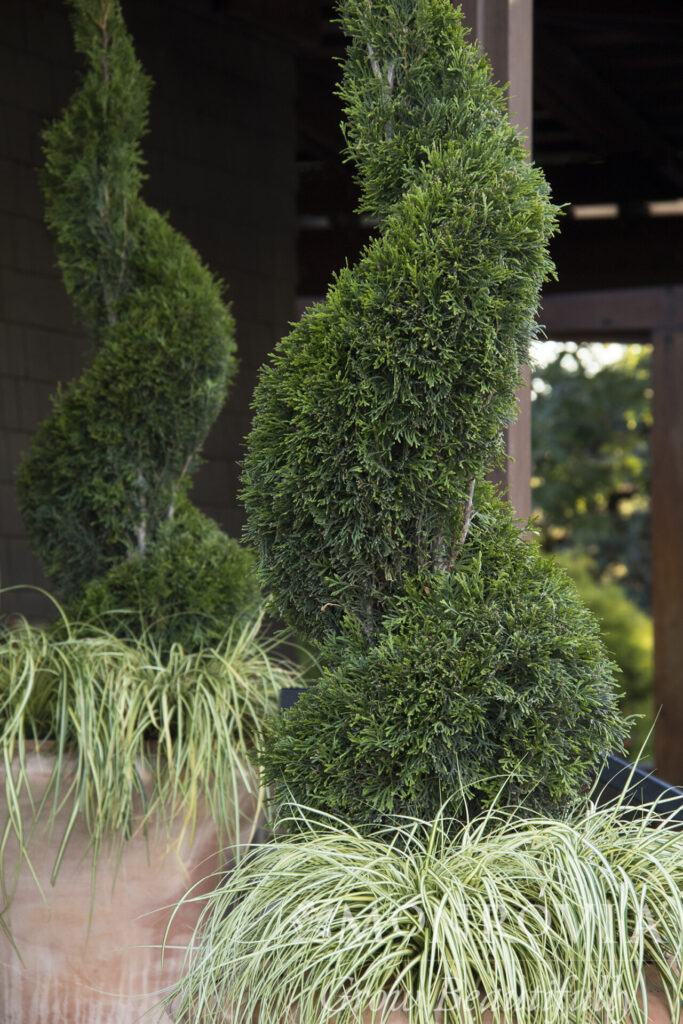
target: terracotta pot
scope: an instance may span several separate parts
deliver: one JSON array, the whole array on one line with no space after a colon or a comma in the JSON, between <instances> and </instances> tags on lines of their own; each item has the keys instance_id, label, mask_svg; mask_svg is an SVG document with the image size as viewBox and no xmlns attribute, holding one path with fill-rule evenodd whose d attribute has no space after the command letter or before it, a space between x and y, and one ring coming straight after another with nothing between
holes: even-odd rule
<instances>
[{"instance_id":1,"label":"terracotta pot","mask_svg":"<svg viewBox=\"0 0 683 1024\"><path fill-rule=\"evenodd\" d=\"M151 829L147 838L137 834L120 848L102 851L98 862L95 891L91 893L91 856L86 828L77 823L54 886L49 881L68 813L62 811L50 836L46 825L38 825L30 839L29 852L43 895L19 855L17 841L10 840L5 858L5 879L11 888L11 905L2 912L22 960L0 930L0 1020L5 1024L133 1024L159 1000L180 975L185 951L202 907L200 900L185 905L175 919L168 940L171 947L161 964L160 948L172 909L188 888L222 867L216 829L208 814L199 816L194 838L182 829L182 819L174 827L170 845L165 831ZM41 800L54 763L50 754L33 752L27 758L30 783L34 801ZM239 842L248 842L257 810L255 797L243 786L239 799L242 822ZM0 770L0 831L8 817L4 796L4 770ZM26 821L30 821L29 797L23 796L21 809ZM156 1011L144 1019L147 1024L169 1018ZM196 895L208 892L216 883L209 879Z\"/></svg>"}]
</instances>

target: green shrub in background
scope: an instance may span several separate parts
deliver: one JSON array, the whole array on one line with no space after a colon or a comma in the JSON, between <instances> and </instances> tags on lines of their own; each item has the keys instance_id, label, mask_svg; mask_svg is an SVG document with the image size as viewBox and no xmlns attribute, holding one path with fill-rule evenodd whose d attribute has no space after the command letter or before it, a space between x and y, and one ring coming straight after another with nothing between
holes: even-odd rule
<instances>
[{"instance_id":1,"label":"green shrub in background","mask_svg":"<svg viewBox=\"0 0 683 1024\"><path fill-rule=\"evenodd\" d=\"M222 616L225 629L234 611L231 603L241 587L253 594L253 585L243 582L249 559L207 519L192 510L190 524L178 520L178 509L188 509L187 488L201 447L223 403L236 367L233 318L223 299L223 289L190 246L139 194L144 175L140 139L146 127L150 82L136 58L117 1L72 0L76 49L86 57L88 71L61 118L45 131L46 163L42 181L47 205L47 222L55 237L60 270L77 313L95 343L95 354L82 376L57 394L52 412L39 429L18 476L19 503L29 537L59 595L87 614L86 587L96 580L89 595L97 612L132 604L150 624L162 619L165 634L170 628L169 596L178 593L198 551L205 564L210 549L214 570L208 607L204 606L204 591L195 584L185 587L183 604L177 608L197 621L206 611ZM239 575L239 581L214 582L221 573Z\"/></svg>"},{"instance_id":2,"label":"green shrub in background","mask_svg":"<svg viewBox=\"0 0 683 1024\"><path fill-rule=\"evenodd\" d=\"M556 554L569 547L588 549L601 576L617 580L630 599L648 613L651 609L650 435L652 424L651 352L647 347L629 346L622 358L593 372L585 353L586 346L569 343L563 355L536 372L532 422L532 438L534 503L541 512L542 543L545 549Z\"/></svg>"},{"instance_id":3,"label":"green shrub in background","mask_svg":"<svg viewBox=\"0 0 683 1024\"><path fill-rule=\"evenodd\" d=\"M546 565L531 541L521 538L505 505L475 484L502 459L502 427L513 418L520 363L526 358L541 283L552 272L546 244L555 227L555 213L542 172L528 163L523 144L505 116L503 92L493 84L487 59L464 39L461 17L447 0L342 0L341 21L351 40L340 92L346 106L348 152L358 165L363 210L378 219L381 231L353 268L342 269L327 294L280 344L258 387L245 471L248 535L258 547L263 579L272 589L284 617L320 645L324 675L274 729L261 760L281 799L339 811L350 824L377 822L398 810L428 820L445 799L454 817L485 805L500 786L511 801L556 811L577 798L600 756L621 745L625 730L617 708L613 671L590 616L579 608L572 582Z\"/></svg>"},{"instance_id":4,"label":"green shrub in background","mask_svg":"<svg viewBox=\"0 0 683 1024\"><path fill-rule=\"evenodd\" d=\"M652 620L626 594L619 584L602 581L596 574L596 564L587 554L576 550L567 550L557 555L555 561L565 569L575 584L582 601L598 620L604 644L621 671L620 681L625 693L624 710L626 714L642 716L631 722L631 750L636 754L646 739L653 725L653 706L652 683L654 668L654 641Z\"/></svg>"}]
</instances>

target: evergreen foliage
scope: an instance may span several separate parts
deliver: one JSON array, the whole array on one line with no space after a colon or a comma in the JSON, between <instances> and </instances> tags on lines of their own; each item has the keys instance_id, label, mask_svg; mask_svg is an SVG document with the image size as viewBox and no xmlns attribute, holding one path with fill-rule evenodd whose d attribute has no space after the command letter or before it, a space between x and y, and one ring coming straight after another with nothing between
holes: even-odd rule
<instances>
[{"instance_id":1,"label":"evergreen foliage","mask_svg":"<svg viewBox=\"0 0 683 1024\"><path fill-rule=\"evenodd\" d=\"M102 627L125 636L148 631L161 651L168 651L172 644L180 644L187 650L195 650L208 643L219 643L224 637L227 623L256 616L259 607L260 593L255 572L253 552L225 535L217 525L203 515L185 498L172 519L161 526L158 540L144 556L138 553L114 566L109 572L86 585L79 600L71 604L71 615L82 621L101 618Z\"/></svg>"},{"instance_id":2,"label":"evergreen foliage","mask_svg":"<svg viewBox=\"0 0 683 1024\"><path fill-rule=\"evenodd\" d=\"M586 782L586 764L598 757L626 731L613 704L613 668L600 641L597 623L583 606L562 571L520 535L509 507L479 503L464 549L451 573L437 572L414 580L384 619L372 647L354 622L323 648L323 661L329 666L318 683L274 727L265 764L282 803L291 800L362 824L375 825L397 814L434 819L449 798L448 814L460 815L465 800L470 813L490 805L495 799L547 813L575 799Z\"/></svg>"},{"instance_id":3,"label":"evergreen foliage","mask_svg":"<svg viewBox=\"0 0 683 1024\"><path fill-rule=\"evenodd\" d=\"M184 579L195 548L214 547L220 563L242 573L244 561L228 538L219 539L214 524L193 512L191 531L175 523L177 509L187 503L185 492L203 442L222 405L236 367L232 315L223 300L223 289L187 242L139 194L144 172L140 141L146 127L150 83L135 56L117 0L72 0L76 49L86 57L87 72L63 114L45 133L46 164L42 182L47 202L47 222L56 237L58 261L69 294L96 347L94 357L82 376L57 394L51 414L41 426L19 472L19 503L30 540L59 593L78 606L85 586L113 569L113 579L96 584L95 593L117 600L148 584L157 589L160 568L171 577L178 567ZM161 594L140 598L156 615ZM199 596L188 589L186 604ZM180 550L186 536L191 547Z\"/></svg>"},{"instance_id":4,"label":"evergreen foliage","mask_svg":"<svg viewBox=\"0 0 683 1024\"><path fill-rule=\"evenodd\" d=\"M249 517L247 535L260 549L263 582L274 592L283 617L316 639L337 627L344 613L353 614L371 632L391 594L401 594L406 579L421 571L453 565L473 480L502 459L501 429L514 417L518 367L526 354L540 285L551 269L545 243L556 222L543 174L526 161L523 145L505 117L502 92L491 84L489 64L476 48L464 43L460 18L447 0L387 0L372 4L350 0L341 5L343 25L352 38L340 92L346 106L348 151L358 165L364 210L379 219L382 235L368 245L356 266L339 272L324 303L313 307L279 346L255 393L256 417L245 464L245 501Z\"/></svg>"},{"instance_id":5,"label":"evergreen foliage","mask_svg":"<svg viewBox=\"0 0 683 1024\"><path fill-rule=\"evenodd\" d=\"M464 39L460 15L444 0L341 0L341 21L352 40L340 92L346 104L348 153L357 161L365 211L377 217L382 234L366 248L357 265L339 272L325 302L311 309L279 346L257 389L255 426L249 439L245 481L250 537L258 545L263 579L273 591L283 616L321 646L324 671L319 683L286 714L262 752L262 764L281 797L339 813L352 824L378 823L399 812L427 820L449 798L457 816L484 805L503 787L507 800L557 810L578 797L598 758L623 740L612 671L591 616L580 608L571 582L543 561L533 543L518 533L510 511L478 481L502 459L501 429L514 415L519 369L532 336L539 288L552 269L546 248L556 217L542 173L527 162L521 140L505 117L503 92L492 84L487 59Z\"/></svg>"}]
</instances>

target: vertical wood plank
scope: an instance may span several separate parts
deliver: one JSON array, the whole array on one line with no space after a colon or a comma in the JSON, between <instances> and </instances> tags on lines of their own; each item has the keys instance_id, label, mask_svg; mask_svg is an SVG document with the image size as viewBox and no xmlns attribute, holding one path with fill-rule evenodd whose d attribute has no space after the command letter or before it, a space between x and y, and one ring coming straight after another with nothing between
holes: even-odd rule
<instances>
[{"instance_id":1,"label":"vertical wood plank","mask_svg":"<svg viewBox=\"0 0 683 1024\"><path fill-rule=\"evenodd\" d=\"M653 609L655 629L655 709L661 708L655 731L655 759L659 774L672 784L683 786L683 330L657 331L653 336L653 372L654 406L652 442L652 503Z\"/></svg>"},{"instance_id":2,"label":"vertical wood plank","mask_svg":"<svg viewBox=\"0 0 683 1024\"><path fill-rule=\"evenodd\" d=\"M533 0L464 0L461 4L465 20L491 61L496 79L502 84L509 83L508 106L511 119L520 129L525 137L527 149L531 154L533 23ZM518 392L519 416L506 432L506 447L511 460L503 471L492 475L493 480L507 486L510 500L521 518L527 518L531 512L531 428L530 371L525 366L524 373L527 384Z\"/></svg>"}]
</instances>

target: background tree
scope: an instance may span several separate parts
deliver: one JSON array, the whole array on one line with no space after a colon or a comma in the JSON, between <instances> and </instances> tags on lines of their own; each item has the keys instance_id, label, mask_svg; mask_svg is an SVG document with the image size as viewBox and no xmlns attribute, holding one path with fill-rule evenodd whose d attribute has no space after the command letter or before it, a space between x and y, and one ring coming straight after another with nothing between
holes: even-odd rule
<instances>
[{"instance_id":1,"label":"background tree","mask_svg":"<svg viewBox=\"0 0 683 1024\"><path fill-rule=\"evenodd\" d=\"M186 492L204 440L223 403L236 368L233 318L223 299L223 289L185 239L139 196L144 176L140 140L146 129L150 82L136 58L117 0L72 0L75 47L86 59L87 71L61 118L45 131L46 164L42 179L49 226L56 239L58 261L69 295L94 344L94 355L81 377L60 391L19 470L18 497L28 535L57 591L80 616L109 612L107 626L160 628L162 639L193 643L205 630L224 629L228 620L254 603L257 591L251 572L251 556L190 505ZM215 567L201 592L169 582L205 565ZM133 620L120 614L133 609Z\"/></svg>"},{"instance_id":2,"label":"background tree","mask_svg":"<svg viewBox=\"0 0 683 1024\"><path fill-rule=\"evenodd\" d=\"M534 503L540 515L541 539L545 550L556 555L574 580L583 599L599 620L605 644L619 666L626 695L625 711L643 716L632 725L632 748L638 751L653 723L653 626L651 618L650 469L650 437L652 425L650 349L630 345L616 362L596 367L590 347L569 343L555 360L535 372L532 422Z\"/></svg>"},{"instance_id":3,"label":"background tree","mask_svg":"<svg viewBox=\"0 0 683 1024\"><path fill-rule=\"evenodd\" d=\"M549 552L577 546L587 550L595 562L598 574L610 580L617 580L639 607L649 611L651 604L650 490L650 439L652 424L651 358L649 349L630 345L620 360L592 371L586 347L570 344L555 360L535 373L532 430L534 477L534 504L540 509L544 548Z\"/></svg>"}]
</instances>

